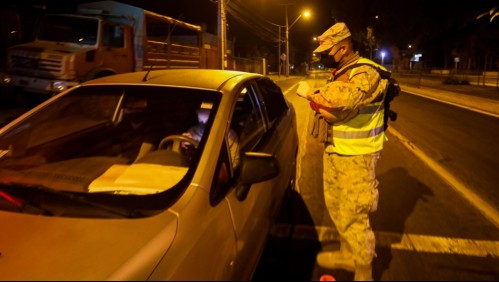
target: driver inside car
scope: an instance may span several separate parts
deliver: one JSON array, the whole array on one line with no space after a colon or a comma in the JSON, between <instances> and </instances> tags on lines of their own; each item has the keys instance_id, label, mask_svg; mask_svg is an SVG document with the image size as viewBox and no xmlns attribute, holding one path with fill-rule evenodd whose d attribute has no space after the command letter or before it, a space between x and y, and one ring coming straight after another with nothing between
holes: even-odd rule
<instances>
[{"instance_id":1,"label":"driver inside car","mask_svg":"<svg viewBox=\"0 0 499 282\"><path fill-rule=\"evenodd\" d=\"M210 109L201 107L197 111L198 123L190 128L185 132L182 135L193 139L199 142L201 140L207 122L210 115ZM239 159L239 145L237 133L232 129L230 129L228 137L228 144L234 168L238 167ZM181 145L184 150L189 150L192 145L184 141Z\"/></svg>"},{"instance_id":2,"label":"driver inside car","mask_svg":"<svg viewBox=\"0 0 499 282\"><path fill-rule=\"evenodd\" d=\"M188 129L186 133L185 131L182 135L186 136L195 140L199 142L201 139L207 122L210 114L210 109L202 108L201 108L197 110L197 112L198 124L195 125ZM183 142L181 146L186 149L189 144L187 142Z\"/></svg>"}]
</instances>

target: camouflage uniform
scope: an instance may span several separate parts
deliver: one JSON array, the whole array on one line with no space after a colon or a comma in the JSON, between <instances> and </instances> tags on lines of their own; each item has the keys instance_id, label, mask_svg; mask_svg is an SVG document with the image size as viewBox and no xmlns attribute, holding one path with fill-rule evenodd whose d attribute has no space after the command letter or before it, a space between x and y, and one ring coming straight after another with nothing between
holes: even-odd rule
<instances>
[{"instance_id":1,"label":"camouflage uniform","mask_svg":"<svg viewBox=\"0 0 499 282\"><path fill-rule=\"evenodd\" d=\"M324 196L327 209L341 237L345 239L352 251L353 258L356 263L363 264L370 264L374 256L375 242L374 234L370 225L368 213L376 210L378 197L377 182L375 175L375 167L379 156L379 152L368 155L350 156L346 156L333 153L324 153L323 161L324 169L323 173L324 181Z\"/></svg>"},{"instance_id":2,"label":"camouflage uniform","mask_svg":"<svg viewBox=\"0 0 499 282\"><path fill-rule=\"evenodd\" d=\"M371 154L357 155L344 155L336 153L334 147L329 138L325 145L323 160L323 179L325 203L329 213L341 237L345 239L352 251L354 262L362 264L370 264L374 256L375 242L374 234L371 228L369 220L369 212L375 211L377 207L378 195L375 167L379 156L379 151ZM348 113L355 110L360 104L369 104L375 96L379 95L379 90L372 91L374 95L366 95L372 85L378 85L379 75L375 70L369 67L362 67L365 71L352 78L349 83L336 80L326 85L320 92L321 94L312 95L311 100L319 104L330 104L335 105L335 115L336 119L348 118L347 114L341 117L341 113ZM345 78L335 78L343 80Z\"/></svg>"},{"instance_id":3,"label":"camouflage uniform","mask_svg":"<svg viewBox=\"0 0 499 282\"><path fill-rule=\"evenodd\" d=\"M341 147L335 146L333 130L333 125L340 124L346 124L357 117L361 108L372 105L379 96L384 94L387 86L386 80L382 80L378 72L370 66L360 66L344 73L340 70L349 65L354 64L362 58L355 52L338 67L340 76L333 75L324 87L312 90L307 95L312 107L321 118L317 118L315 122L322 123L328 122L328 126L320 125L312 126L312 128L327 128L327 132L312 132L314 136L326 134L323 159L323 174L324 196L327 209L340 235L342 244L347 243L356 267L370 265L375 255L375 238L369 220L369 213L377 210L378 194L375 167L380 155L382 144L386 139L383 132L377 135L381 138L371 148L367 141L360 145L358 139L351 144L353 149L349 150L348 141L343 141L348 145ZM322 35L326 40L325 47L315 49L321 53L351 35L344 24L336 24ZM356 150L355 146L363 147L360 154ZM384 112L380 109L378 114ZM351 128L352 132L357 128Z\"/></svg>"}]
</instances>

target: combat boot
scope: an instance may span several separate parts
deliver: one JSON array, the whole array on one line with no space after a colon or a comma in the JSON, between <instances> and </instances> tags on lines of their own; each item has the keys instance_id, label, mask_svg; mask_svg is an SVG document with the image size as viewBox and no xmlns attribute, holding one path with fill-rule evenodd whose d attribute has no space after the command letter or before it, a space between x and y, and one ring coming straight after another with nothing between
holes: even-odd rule
<instances>
[{"instance_id":1,"label":"combat boot","mask_svg":"<svg viewBox=\"0 0 499 282\"><path fill-rule=\"evenodd\" d=\"M355 266L355 270L354 281L374 281L372 277L372 268L371 264L367 265L357 265Z\"/></svg>"},{"instance_id":2,"label":"combat boot","mask_svg":"<svg viewBox=\"0 0 499 282\"><path fill-rule=\"evenodd\" d=\"M317 255L316 260L318 265L324 268L333 269L342 269L351 272L355 272L355 264L353 258L352 253L348 246L346 242L342 242L340 246L340 251L327 251L321 252Z\"/></svg>"}]
</instances>

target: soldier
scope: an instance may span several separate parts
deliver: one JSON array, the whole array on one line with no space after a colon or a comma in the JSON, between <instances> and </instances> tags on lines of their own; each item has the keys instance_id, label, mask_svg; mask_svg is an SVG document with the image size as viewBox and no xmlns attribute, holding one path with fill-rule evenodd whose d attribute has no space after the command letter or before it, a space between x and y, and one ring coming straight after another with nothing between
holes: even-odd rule
<instances>
[{"instance_id":1,"label":"soldier","mask_svg":"<svg viewBox=\"0 0 499 282\"><path fill-rule=\"evenodd\" d=\"M323 179L325 204L340 236L340 247L339 251L320 252L317 256L317 262L321 267L333 269L339 268L354 272L354 280L372 280L372 261L375 255L375 238L369 220L369 213L377 210L378 194L375 168L386 138L383 127L384 113L383 100L387 85L387 80L381 78L376 69L368 65L355 65L361 63L377 64L360 56L354 49L350 31L345 24L340 22L333 25L319 37L319 47L313 52L325 54L323 62L326 66L335 70L325 86L307 91L305 95L315 113L315 123L311 128L312 134L325 144L323 159Z\"/></svg>"}]
</instances>

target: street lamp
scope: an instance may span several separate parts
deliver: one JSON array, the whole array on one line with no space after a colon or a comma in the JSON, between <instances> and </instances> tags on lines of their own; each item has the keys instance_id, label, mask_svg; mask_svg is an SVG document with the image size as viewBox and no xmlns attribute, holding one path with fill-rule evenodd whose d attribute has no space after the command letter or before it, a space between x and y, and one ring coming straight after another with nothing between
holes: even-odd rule
<instances>
[{"instance_id":1,"label":"street lamp","mask_svg":"<svg viewBox=\"0 0 499 282\"><path fill-rule=\"evenodd\" d=\"M384 61L385 53L383 50L381 53L381 59L382 57L381 64L382 65L384 65Z\"/></svg>"},{"instance_id":2,"label":"street lamp","mask_svg":"<svg viewBox=\"0 0 499 282\"><path fill-rule=\"evenodd\" d=\"M296 22L303 16L308 17L310 16L310 12L308 11L303 12L305 13L300 13L300 15L295 19L291 25L288 24L288 11L287 7L289 7L286 5L285 13L286 19L286 31L285 35L286 45L286 65L285 63L286 71L286 77L290 76L289 75L289 31Z\"/></svg>"}]
</instances>

